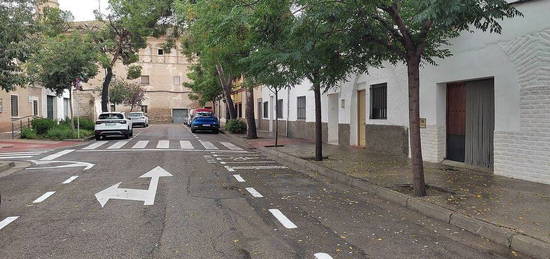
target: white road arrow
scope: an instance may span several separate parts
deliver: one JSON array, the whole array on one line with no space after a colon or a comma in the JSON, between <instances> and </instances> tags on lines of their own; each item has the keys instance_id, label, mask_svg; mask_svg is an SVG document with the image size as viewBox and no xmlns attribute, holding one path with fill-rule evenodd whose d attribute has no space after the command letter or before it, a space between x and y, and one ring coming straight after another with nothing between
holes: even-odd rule
<instances>
[{"instance_id":1,"label":"white road arrow","mask_svg":"<svg viewBox=\"0 0 550 259\"><path fill-rule=\"evenodd\" d=\"M158 185L160 177L164 177L173 176L162 167L158 166L153 169L139 178L151 178L151 181L147 190L133 189L129 189L119 188L120 182L106 189L95 194L97 199L103 208L110 199L129 200L138 201L143 201L145 205L153 205L154 203Z\"/></svg>"},{"instance_id":2,"label":"white road arrow","mask_svg":"<svg viewBox=\"0 0 550 259\"><path fill-rule=\"evenodd\" d=\"M63 168L84 167L86 167L82 170L88 170L95 166L95 164L85 162L71 161L47 161L35 160L31 160L31 162L37 165L44 165L56 163L68 163L64 165L46 167L42 167L26 168L29 170L48 169Z\"/></svg>"}]
</instances>

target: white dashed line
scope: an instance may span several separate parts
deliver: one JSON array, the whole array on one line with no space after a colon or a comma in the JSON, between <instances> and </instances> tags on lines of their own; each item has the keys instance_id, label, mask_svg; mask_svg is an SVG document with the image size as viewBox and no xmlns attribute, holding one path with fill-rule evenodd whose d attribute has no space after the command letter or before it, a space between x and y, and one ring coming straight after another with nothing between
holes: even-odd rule
<instances>
[{"instance_id":1,"label":"white dashed line","mask_svg":"<svg viewBox=\"0 0 550 259\"><path fill-rule=\"evenodd\" d=\"M61 183L64 184L68 184L72 182L73 181L79 177L77 176L72 176L63 182Z\"/></svg>"},{"instance_id":2,"label":"white dashed line","mask_svg":"<svg viewBox=\"0 0 550 259\"><path fill-rule=\"evenodd\" d=\"M0 222L0 230L2 229L20 217L18 216L11 216L13 217L8 217L1 221Z\"/></svg>"},{"instance_id":3,"label":"white dashed line","mask_svg":"<svg viewBox=\"0 0 550 259\"><path fill-rule=\"evenodd\" d=\"M263 195L258 192L258 191L251 187L247 187L249 188L245 188L252 196L256 198L260 198L264 197Z\"/></svg>"},{"instance_id":4,"label":"white dashed line","mask_svg":"<svg viewBox=\"0 0 550 259\"><path fill-rule=\"evenodd\" d=\"M284 227L288 229L293 229L298 227L286 217L280 210L276 209L269 209L269 211Z\"/></svg>"},{"instance_id":5,"label":"white dashed line","mask_svg":"<svg viewBox=\"0 0 550 259\"><path fill-rule=\"evenodd\" d=\"M318 253L314 254L315 258L320 259L332 259L332 258L329 254L325 253Z\"/></svg>"},{"instance_id":6,"label":"white dashed line","mask_svg":"<svg viewBox=\"0 0 550 259\"><path fill-rule=\"evenodd\" d=\"M73 149L67 149L69 150L64 150L53 154L45 157L39 160L47 161L50 161L55 159L72 152L76 150Z\"/></svg>"},{"instance_id":7,"label":"white dashed line","mask_svg":"<svg viewBox=\"0 0 550 259\"><path fill-rule=\"evenodd\" d=\"M51 192L47 192L32 202L35 203L40 203L42 202L51 196L56 192L54 191L49 191Z\"/></svg>"},{"instance_id":8,"label":"white dashed line","mask_svg":"<svg viewBox=\"0 0 550 259\"><path fill-rule=\"evenodd\" d=\"M105 141L101 141L103 142L97 142L90 145L82 149L87 150L92 150L97 148L109 142Z\"/></svg>"},{"instance_id":9,"label":"white dashed line","mask_svg":"<svg viewBox=\"0 0 550 259\"><path fill-rule=\"evenodd\" d=\"M246 164L263 163L276 163L276 161L253 161L237 162L239 161L235 162L222 162L224 161L220 162L220 164ZM218 158L218 160L222 160L220 159Z\"/></svg>"},{"instance_id":10,"label":"white dashed line","mask_svg":"<svg viewBox=\"0 0 550 259\"><path fill-rule=\"evenodd\" d=\"M286 169L289 167L283 166L235 166L233 167L229 166L225 166L228 171L232 172L231 170L260 170L277 169Z\"/></svg>"},{"instance_id":11,"label":"white dashed line","mask_svg":"<svg viewBox=\"0 0 550 259\"><path fill-rule=\"evenodd\" d=\"M247 182L239 175L233 175L234 178L239 182Z\"/></svg>"}]
</instances>

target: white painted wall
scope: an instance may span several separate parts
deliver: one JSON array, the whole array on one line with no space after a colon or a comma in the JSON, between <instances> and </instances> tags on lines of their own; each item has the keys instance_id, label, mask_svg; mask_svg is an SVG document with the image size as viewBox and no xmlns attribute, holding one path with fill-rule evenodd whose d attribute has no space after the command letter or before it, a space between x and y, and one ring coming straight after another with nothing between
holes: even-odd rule
<instances>
[{"instance_id":1,"label":"white painted wall","mask_svg":"<svg viewBox=\"0 0 550 259\"><path fill-rule=\"evenodd\" d=\"M546 183L550 183L550 113L550 57L550 21L548 15L550 8L550 0L539 0L514 4L525 16L502 21L503 34L493 34L477 31L473 33L466 32L451 41L453 56L439 61L437 66L423 64L420 76L420 112L422 117L427 119L427 128L422 130L424 158L428 161L438 162L444 159L446 140L445 132L446 122L446 84L450 82L490 78L495 78L495 174ZM345 107L339 106L339 122L350 124L350 144L357 144L357 127L356 96L358 90L366 89L367 109L366 117L367 124L396 125L408 128L408 95L406 67L401 64L394 66L386 63L384 68L370 70L368 74L352 75L335 90L328 93L339 93L340 102L345 100ZM388 118L384 120L369 120L370 100L369 86L380 83L388 83ZM307 96L307 121L314 122L314 98L309 81L305 80L290 91L290 121L296 120L296 96ZM323 122L327 122L327 96L323 95ZM268 100L269 91L265 88L263 100ZM533 141L524 145L522 140ZM286 93L282 93L281 98L286 98Z\"/></svg>"}]
</instances>

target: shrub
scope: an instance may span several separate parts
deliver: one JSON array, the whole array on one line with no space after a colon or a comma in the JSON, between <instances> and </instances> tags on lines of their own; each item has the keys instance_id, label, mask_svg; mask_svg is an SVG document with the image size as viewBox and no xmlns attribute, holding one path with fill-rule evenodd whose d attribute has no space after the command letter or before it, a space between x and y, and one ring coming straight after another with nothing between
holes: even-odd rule
<instances>
[{"instance_id":1,"label":"shrub","mask_svg":"<svg viewBox=\"0 0 550 259\"><path fill-rule=\"evenodd\" d=\"M82 129L86 130L93 131L95 127L95 122L92 120L87 118L82 117L79 119L80 127L81 131Z\"/></svg>"},{"instance_id":2,"label":"shrub","mask_svg":"<svg viewBox=\"0 0 550 259\"><path fill-rule=\"evenodd\" d=\"M240 134L246 132L247 126L245 122L241 120L229 120L225 125L225 130L229 131L231 133Z\"/></svg>"},{"instance_id":3,"label":"shrub","mask_svg":"<svg viewBox=\"0 0 550 259\"><path fill-rule=\"evenodd\" d=\"M56 121L49 119L37 118L33 120L32 121L32 128L35 132L37 135L41 135L45 134L51 129L57 125Z\"/></svg>"},{"instance_id":4,"label":"shrub","mask_svg":"<svg viewBox=\"0 0 550 259\"><path fill-rule=\"evenodd\" d=\"M38 136L35 131L31 128L23 128L21 131L21 138L26 139L34 139L38 138Z\"/></svg>"},{"instance_id":5,"label":"shrub","mask_svg":"<svg viewBox=\"0 0 550 259\"><path fill-rule=\"evenodd\" d=\"M45 135L46 138L51 139L61 140L66 139L72 139L75 134L77 133L73 133L73 131L70 126L64 123L65 124L60 124L53 128L49 129Z\"/></svg>"}]
</instances>

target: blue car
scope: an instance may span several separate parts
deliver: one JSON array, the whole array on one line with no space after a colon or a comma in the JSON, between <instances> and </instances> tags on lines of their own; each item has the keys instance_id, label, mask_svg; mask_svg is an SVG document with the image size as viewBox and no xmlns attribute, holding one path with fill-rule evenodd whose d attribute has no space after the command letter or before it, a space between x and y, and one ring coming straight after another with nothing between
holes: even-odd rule
<instances>
[{"instance_id":1,"label":"blue car","mask_svg":"<svg viewBox=\"0 0 550 259\"><path fill-rule=\"evenodd\" d=\"M219 127L220 127L218 118L210 115L211 116L199 116L194 118L191 123L191 131L194 133L199 130L210 131L216 134L220 133L219 132Z\"/></svg>"}]
</instances>

